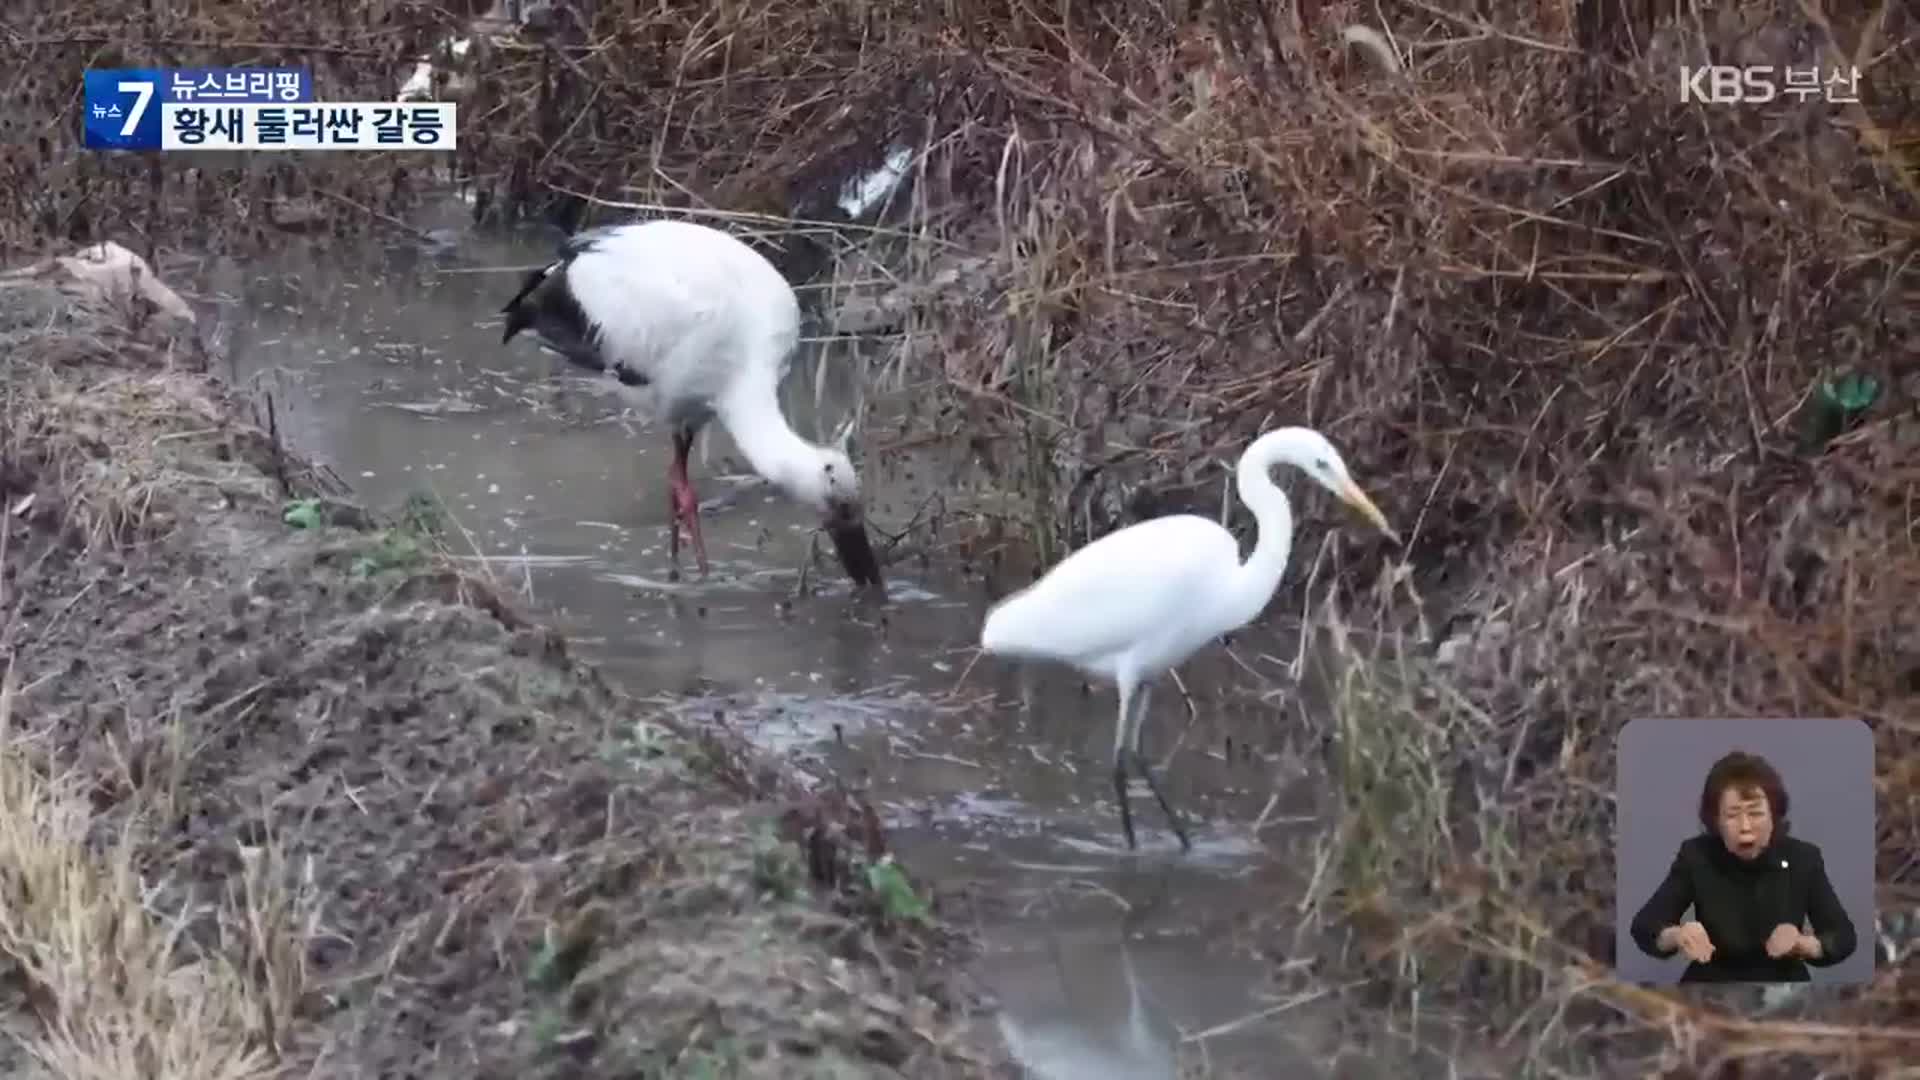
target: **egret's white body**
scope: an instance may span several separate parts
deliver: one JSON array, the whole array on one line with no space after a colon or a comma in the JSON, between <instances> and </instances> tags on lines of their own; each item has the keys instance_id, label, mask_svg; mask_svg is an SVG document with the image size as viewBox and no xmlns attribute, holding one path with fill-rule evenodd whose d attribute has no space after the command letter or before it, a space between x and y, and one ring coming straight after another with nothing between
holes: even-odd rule
<instances>
[{"instance_id":1,"label":"egret's white body","mask_svg":"<svg viewBox=\"0 0 1920 1080\"><path fill-rule=\"evenodd\" d=\"M559 260L528 275L519 294L502 309L507 316L503 344L523 329L532 329L546 345L575 364L614 379L623 399L672 427L676 454L669 473L675 517L674 552L677 557L679 524L687 525L704 573L707 562L685 461L694 439L707 422L718 417L755 471L785 493L820 513L851 576L863 584L879 582L878 568L864 527L858 479L844 446L817 446L795 433L778 407L778 387L788 374L799 337L800 311L794 291L778 270L758 252L727 232L688 222L660 220L589 230L568 238Z\"/></svg>"},{"instance_id":2,"label":"egret's white body","mask_svg":"<svg viewBox=\"0 0 1920 1080\"><path fill-rule=\"evenodd\" d=\"M1128 753L1139 759L1141 722L1152 683L1214 639L1247 625L1266 607L1284 572L1291 549L1292 517L1289 501L1268 474L1276 464L1296 465L1392 537L1387 521L1351 478L1340 455L1322 435L1308 428L1290 427L1267 432L1250 445L1237 464L1238 497L1254 514L1258 532L1254 550L1243 563L1236 538L1217 522L1189 513L1152 519L1111 533L1075 552L1035 583L998 603L985 620L980 643L983 651L1005 657L1059 661L1116 685L1120 701L1114 748L1115 785L1129 846L1135 843L1126 795L1125 758ZM1186 848L1186 834L1142 759L1138 765Z\"/></svg>"}]
</instances>

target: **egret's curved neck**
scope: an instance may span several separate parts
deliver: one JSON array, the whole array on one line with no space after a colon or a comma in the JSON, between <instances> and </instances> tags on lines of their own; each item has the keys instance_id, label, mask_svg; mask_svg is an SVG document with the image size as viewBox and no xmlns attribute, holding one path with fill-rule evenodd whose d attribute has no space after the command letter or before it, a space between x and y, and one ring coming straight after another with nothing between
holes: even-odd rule
<instances>
[{"instance_id":1,"label":"egret's curved neck","mask_svg":"<svg viewBox=\"0 0 1920 1080\"><path fill-rule=\"evenodd\" d=\"M1236 486L1240 499L1256 517L1257 537L1254 549L1238 569L1234 592L1235 614L1240 623L1253 620L1266 605L1283 574L1290 554L1293 526L1289 500L1271 478L1271 469L1282 460L1286 432L1282 429L1261 437L1243 454L1236 471Z\"/></svg>"},{"instance_id":2,"label":"egret's curved neck","mask_svg":"<svg viewBox=\"0 0 1920 1080\"><path fill-rule=\"evenodd\" d=\"M778 401L777 358L755 358L747 363L715 404L717 415L755 472L794 495L802 477L809 476L818 462L818 448L797 434L782 413Z\"/></svg>"}]
</instances>

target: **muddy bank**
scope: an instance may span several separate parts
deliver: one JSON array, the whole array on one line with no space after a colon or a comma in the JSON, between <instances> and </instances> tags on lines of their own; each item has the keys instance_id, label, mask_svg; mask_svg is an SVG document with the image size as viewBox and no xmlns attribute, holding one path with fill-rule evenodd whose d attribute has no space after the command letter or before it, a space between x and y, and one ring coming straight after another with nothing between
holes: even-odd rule
<instances>
[{"instance_id":1,"label":"muddy bank","mask_svg":"<svg viewBox=\"0 0 1920 1080\"><path fill-rule=\"evenodd\" d=\"M807 797L800 780L721 737L647 715L571 655L565 641L518 616L499 584L452 569L430 506L394 522L372 521L254 426L206 367L189 324L160 312L129 328L125 311L88 311L54 282L9 280L0 291L7 389L0 459L3 645L10 667L8 767L46 812L13 827L78 870L35 882L21 863L0 868L10 915L0 943L35 1020L22 1030L60 1075L106 1075L113 1061L145 1061L144 1075L191 1077L321 1073L334 1076L827 1075L990 1076L999 1056L968 1028L965 990L942 977L958 941L929 924L896 870L871 870L885 840L846 799ZM118 927L113 933L63 934L74 924ZM100 989L105 971L126 973L117 990ZM199 993L173 976L200 971Z\"/></svg>"}]
</instances>

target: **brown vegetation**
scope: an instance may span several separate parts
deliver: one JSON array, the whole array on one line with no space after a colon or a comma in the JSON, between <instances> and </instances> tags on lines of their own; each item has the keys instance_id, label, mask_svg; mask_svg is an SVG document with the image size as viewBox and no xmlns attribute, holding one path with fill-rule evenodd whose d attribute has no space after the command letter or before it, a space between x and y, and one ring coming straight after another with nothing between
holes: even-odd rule
<instances>
[{"instance_id":1,"label":"brown vegetation","mask_svg":"<svg viewBox=\"0 0 1920 1080\"><path fill-rule=\"evenodd\" d=\"M1881 968L1865 991L1810 998L1806 1022L1748 1022L1734 1006L1610 983L1613 735L1635 715L1818 714L1864 716L1877 731L1882 911L1920 904L1920 737L1920 552L1915 511L1920 391L1920 25L1887 0L1824 16L1817 4L1387 3L848 3L811 5L584 3L540 40L503 39L476 52L461 171L509 210L554 191L636 203L816 217L833 180L903 138L919 150L907 254L930 260L957 248L989 256L994 285L916 312L905 374L946 401L935 422L1020 460L1013 523L1045 552L1119 524L1139 497L1213 499L1219 470L1260 427L1299 421L1325 428L1410 541L1406 554L1340 551L1315 615L1338 662L1346 797L1337 875L1321 881L1315 911L1355 942L1329 959L1375 973L1392 1026L1421 1041L1436 1010L1455 1010L1492 1070L1536 1059L1560 1070L1752 1076L1811 1062L1838 1075L1915 1055L1920 961ZM253 56L335 64L339 79L373 79L461 20L397 2L390 22L306 14ZM1860 103L1681 104L1676 67L1706 61L1861 67ZM148 173L55 153L84 192L19 223L39 235L97 235ZM65 6L0 49L71 86L111 33ZM1835 438L1820 387L1851 372L1877 379L1878 400ZM203 15L179 16L205 51L152 52L157 63L240 56ZM1351 23L1385 30L1405 68L1391 73L1341 37ZM387 162L380 182L340 193L385 213L405 187ZM289 19L315 5L231 5L232 20ZM188 166L153 165L177 191Z\"/></svg>"},{"instance_id":2,"label":"brown vegetation","mask_svg":"<svg viewBox=\"0 0 1920 1080\"><path fill-rule=\"evenodd\" d=\"M973 403L962 424L994 422L1050 445L1072 468L1055 490L1091 499L1110 476L1217 491L1216 466L1263 426L1308 421L1329 431L1411 541L1404 564L1364 551L1314 601L1337 660L1345 808L1316 910L1356 936L1340 958L1382 979L1391 1028L1445 1052L1460 1033L1428 1030L1436 1014L1457 1013L1488 1068L1629 1071L1813 1062L1839 1072L1915 1053L1920 974L1910 956L1867 989L1805 1006L1832 1026L1747 1023L1741 998L1711 1004L1610 983L1614 735L1635 715L1828 715L1865 717L1878 733L1881 909L1913 906L1920 662L1914 456L1920 392L1920 164L1911 141L1920 28L1883 3L1836 27L1791 5L1636 25L1570 25L1563 7L1502 4L1496 14L1408 3L1322 7L1305 25L1166 21L1139 4L1119 23L1040 24L976 13L948 55L1013 115L977 142L1000 153L997 219L1010 224L1003 321L942 340L948 381ZM1709 55L1729 62L1858 63L1863 104L1680 105L1676 65ZM1862 425L1826 444L1819 386L1850 371L1875 377L1882 393ZM1337 50L1340 26L1381 18L1412 59L1403 78ZM1088 516L1063 496L1035 507L1048 526L1071 527ZM1466 645L1442 664L1434 646L1458 635Z\"/></svg>"}]
</instances>

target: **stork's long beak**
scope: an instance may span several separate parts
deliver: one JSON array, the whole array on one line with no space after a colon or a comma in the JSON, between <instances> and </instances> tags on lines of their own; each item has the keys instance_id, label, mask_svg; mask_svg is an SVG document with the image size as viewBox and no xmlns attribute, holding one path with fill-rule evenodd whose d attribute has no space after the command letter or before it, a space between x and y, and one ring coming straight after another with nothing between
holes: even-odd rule
<instances>
[{"instance_id":1,"label":"stork's long beak","mask_svg":"<svg viewBox=\"0 0 1920 1080\"><path fill-rule=\"evenodd\" d=\"M1338 495L1397 545L1403 543L1396 531L1390 526L1385 516L1365 493L1349 479Z\"/></svg>"},{"instance_id":2,"label":"stork's long beak","mask_svg":"<svg viewBox=\"0 0 1920 1080\"><path fill-rule=\"evenodd\" d=\"M858 585L881 585L882 581L879 563L871 543L860 504L854 501L838 501L830 506L824 526L832 540L839 560L851 579Z\"/></svg>"}]
</instances>

